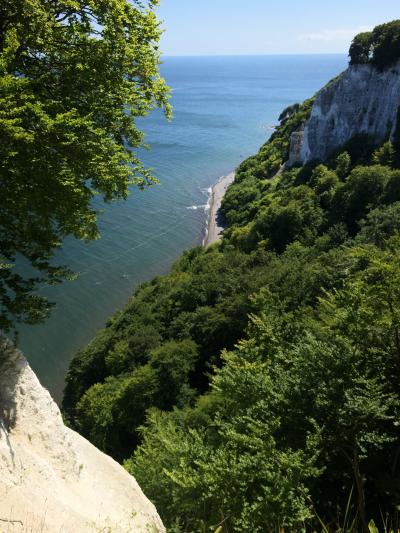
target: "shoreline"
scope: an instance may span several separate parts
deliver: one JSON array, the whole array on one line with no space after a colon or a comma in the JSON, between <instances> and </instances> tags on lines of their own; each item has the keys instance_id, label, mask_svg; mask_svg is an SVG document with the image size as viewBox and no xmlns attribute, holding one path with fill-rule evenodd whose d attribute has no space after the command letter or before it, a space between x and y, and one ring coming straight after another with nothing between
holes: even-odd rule
<instances>
[{"instance_id":1,"label":"shoreline","mask_svg":"<svg viewBox=\"0 0 400 533\"><path fill-rule=\"evenodd\" d=\"M205 248L218 241L222 238L222 234L225 227L220 215L220 209L222 201L227 189L231 183L233 183L235 176L235 172L232 172L227 175L220 178L211 188L211 192L209 200L209 206L206 224L206 233L202 243Z\"/></svg>"}]
</instances>

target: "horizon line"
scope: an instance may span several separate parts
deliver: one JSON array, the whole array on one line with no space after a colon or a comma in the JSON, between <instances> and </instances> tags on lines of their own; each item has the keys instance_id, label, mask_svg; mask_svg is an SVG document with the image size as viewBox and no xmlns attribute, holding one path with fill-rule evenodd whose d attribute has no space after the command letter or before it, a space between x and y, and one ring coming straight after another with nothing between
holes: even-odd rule
<instances>
[{"instance_id":1,"label":"horizon line","mask_svg":"<svg viewBox=\"0 0 400 533\"><path fill-rule=\"evenodd\" d=\"M176 58L180 57L184 58L195 57L265 57L288 56L349 56L348 52L324 52L320 53L316 52L304 53L299 53L293 52L291 53L251 53L247 54L239 53L232 53L226 54L222 53L210 54L171 54L169 53L161 54L161 58L169 57L172 58Z\"/></svg>"}]
</instances>

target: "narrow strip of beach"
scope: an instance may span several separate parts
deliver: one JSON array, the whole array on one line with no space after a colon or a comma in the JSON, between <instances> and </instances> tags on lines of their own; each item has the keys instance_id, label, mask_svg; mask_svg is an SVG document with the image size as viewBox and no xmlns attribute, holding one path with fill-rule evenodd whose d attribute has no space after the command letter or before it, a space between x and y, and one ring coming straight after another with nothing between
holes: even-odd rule
<instances>
[{"instance_id":1,"label":"narrow strip of beach","mask_svg":"<svg viewBox=\"0 0 400 533\"><path fill-rule=\"evenodd\" d=\"M207 228L205 237L203 241L203 246L207 247L221 239L224 228L223 219L220 212L221 203L227 189L231 183L233 183L235 176L235 172L232 172L226 176L221 177L212 188L207 223Z\"/></svg>"}]
</instances>

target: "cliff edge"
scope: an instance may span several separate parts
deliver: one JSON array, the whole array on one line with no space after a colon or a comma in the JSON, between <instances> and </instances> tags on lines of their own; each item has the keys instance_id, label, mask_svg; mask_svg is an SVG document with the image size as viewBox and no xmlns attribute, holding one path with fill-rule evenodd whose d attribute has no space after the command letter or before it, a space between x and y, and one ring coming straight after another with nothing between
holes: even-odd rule
<instances>
[{"instance_id":1,"label":"cliff edge","mask_svg":"<svg viewBox=\"0 0 400 533\"><path fill-rule=\"evenodd\" d=\"M350 65L347 70L321 90L316 96L309 119L291 136L289 159L290 166L296 163L306 163L313 160L324 161L336 150L340 148L355 136L362 134L368 134L379 144L389 139L393 136L396 127L398 110L400 106L400 60L391 66L384 69L379 69L371 64Z\"/></svg>"},{"instance_id":2,"label":"cliff edge","mask_svg":"<svg viewBox=\"0 0 400 533\"><path fill-rule=\"evenodd\" d=\"M109 533L148 532L165 532L164 528L155 508L142 492L136 481L115 461L101 452L81 436L64 426L59 409L46 390L42 388L36 376L21 353L8 340L0 339L0 532L51 532L64 533L105 532Z\"/></svg>"}]
</instances>

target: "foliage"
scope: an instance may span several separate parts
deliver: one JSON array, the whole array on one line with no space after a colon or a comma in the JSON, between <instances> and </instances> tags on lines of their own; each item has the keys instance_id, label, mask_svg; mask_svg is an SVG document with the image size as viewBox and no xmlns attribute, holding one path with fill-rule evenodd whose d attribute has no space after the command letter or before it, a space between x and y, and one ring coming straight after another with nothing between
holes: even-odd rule
<instances>
[{"instance_id":1,"label":"foliage","mask_svg":"<svg viewBox=\"0 0 400 533\"><path fill-rule=\"evenodd\" d=\"M163 469L158 471L159 486L151 494L169 524L179 517L182 531L199 531L203 527L214 527L223 518L229 531L297 531L313 515L309 497L323 514L334 519L343 486L350 492L352 483L357 485L357 498L365 498L363 466L368 473L369 492L373 495L384 481L383 477L394 465L388 452L399 437L397 423L400 405L396 381L399 362L396 334L400 302L397 282L400 276L398 242L392 242L387 251L376 251L371 247L343 250L355 273L345 281L343 288L320 299L315 314L288 315L268 291L262 290L257 298L263 310L250 321L248 340L241 342L235 351L224 354L224 365L214 376L209 393L199 400L195 408L169 415L155 414L148 419L143 442L126 466L146 489L152 482L147 482L149 467L158 461ZM372 286L370 278L378 275L380 281ZM365 262L369 265L360 271L359 263ZM387 301L388 294L393 294L393 299ZM372 509L373 497L367 510Z\"/></svg>"},{"instance_id":2,"label":"foliage","mask_svg":"<svg viewBox=\"0 0 400 533\"><path fill-rule=\"evenodd\" d=\"M296 103L289 106L282 111L278 119L280 123L283 123L287 121L292 115L300 110L300 103Z\"/></svg>"},{"instance_id":3,"label":"foliage","mask_svg":"<svg viewBox=\"0 0 400 533\"><path fill-rule=\"evenodd\" d=\"M225 198L224 208L232 214L222 244L205 250L198 248L186 252L169 273L141 286L124 311L117 315L88 347L75 357L69 372L64 407L70 423L102 448L124 462L156 504L171 532L215 531L222 523L227 531L314 531L322 519L326 531L335 531L335 524L343 522L349 504L360 530L366 530L368 519L379 520L382 509L392 515L400 499L398 453L399 394L397 384L400 356L398 334L400 310L399 170L377 163L377 154L387 153L386 146L375 151L367 164L359 165L344 148L332 162L314 167L289 169L268 182L252 173L259 159L240 165L235 183ZM345 498L353 490L350 504Z\"/></svg>"},{"instance_id":4,"label":"foliage","mask_svg":"<svg viewBox=\"0 0 400 533\"><path fill-rule=\"evenodd\" d=\"M351 163L352 163L350 154L346 151L342 151L342 153L337 157L335 170L338 177L343 180L347 177L350 171L351 167ZM386 164L386 161L382 161L379 155L374 153L375 158L374 162L378 164Z\"/></svg>"},{"instance_id":5,"label":"foliage","mask_svg":"<svg viewBox=\"0 0 400 533\"><path fill-rule=\"evenodd\" d=\"M356 35L353 40L349 52L350 60L350 64L362 64L369 63L371 59L372 39L372 32L363 32Z\"/></svg>"},{"instance_id":6,"label":"foliage","mask_svg":"<svg viewBox=\"0 0 400 533\"><path fill-rule=\"evenodd\" d=\"M350 64L360 64L371 63L381 69L388 67L400 59L400 20L395 20L388 23L377 26L372 32L366 32L358 34L354 39L351 45L349 54L351 59Z\"/></svg>"},{"instance_id":7,"label":"foliage","mask_svg":"<svg viewBox=\"0 0 400 533\"><path fill-rule=\"evenodd\" d=\"M98 236L96 221L98 212L92 201L97 194L109 201L127 197L129 185L143 187L155 180L143 167L132 150L142 144L143 136L135 124L135 118L144 115L155 106L163 107L168 112L167 89L158 72L159 59L158 44L160 30L153 8L158 3L152 0L147 5L138 1L116 0L112 2L90 1L4 0L0 7L0 143L2 207L0 217L0 328L7 329L16 321L32 323L42 320L48 313L50 304L35 292L39 282L56 283L71 275L68 269L54 266L51 259L65 237L71 235L79 239L92 239ZM24 276L16 266L16 260L32 265L32 275Z\"/></svg>"},{"instance_id":8,"label":"foliage","mask_svg":"<svg viewBox=\"0 0 400 533\"><path fill-rule=\"evenodd\" d=\"M284 168L290 136L309 113L311 102L284 111L280 127L258 153L241 164L222 204L229 225L221 243L207 249L195 248L182 255L169 274L141 286L123 311L116 315L90 345L75 357L68 375L64 407L69 423L124 463L152 499L171 533L217 531L235 532L368 531L384 517L385 529L396 529L396 515L400 500L400 398L398 380L400 365L400 175L396 162L394 142L375 146L368 136L354 138L323 164Z\"/></svg>"},{"instance_id":9,"label":"foliage","mask_svg":"<svg viewBox=\"0 0 400 533\"><path fill-rule=\"evenodd\" d=\"M388 23L380 25L374 28L372 38L373 53L372 62L380 68L390 65L397 61L400 57L400 20L395 20Z\"/></svg>"},{"instance_id":10,"label":"foliage","mask_svg":"<svg viewBox=\"0 0 400 533\"><path fill-rule=\"evenodd\" d=\"M390 141L388 141L385 143L374 152L372 158L372 162L376 164L380 164L386 166L392 166L395 162L395 149L393 143Z\"/></svg>"}]
</instances>

